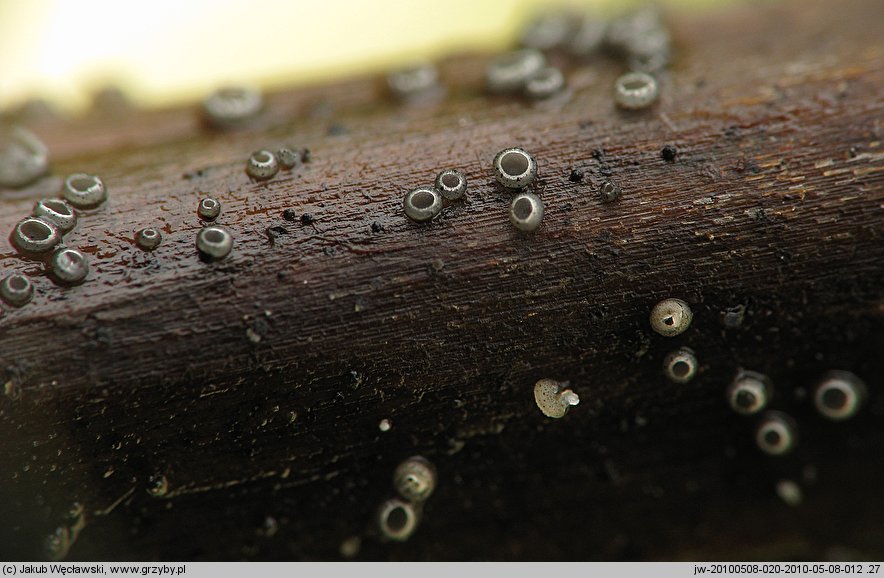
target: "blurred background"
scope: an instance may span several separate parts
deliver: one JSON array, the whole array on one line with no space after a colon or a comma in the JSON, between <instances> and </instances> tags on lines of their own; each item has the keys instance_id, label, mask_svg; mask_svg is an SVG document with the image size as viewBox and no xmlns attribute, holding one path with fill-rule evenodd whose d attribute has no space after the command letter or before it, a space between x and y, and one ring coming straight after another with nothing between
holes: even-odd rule
<instances>
[{"instance_id":1,"label":"blurred background","mask_svg":"<svg viewBox=\"0 0 884 578\"><path fill-rule=\"evenodd\" d=\"M551 5L548 0L466 0L426 1L402 0L335 0L324 2L258 2L247 0L155 0L151 2L114 2L106 0L0 0L0 109L13 109L32 97L48 101L62 113L76 113L88 107L94 94L110 86L120 88L135 105L154 107L198 100L220 85L248 82L267 89L282 85L312 83L359 74L374 73L421 58L435 58L446 54L496 50L512 42L520 25L534 13ZM584 0L567 3L576 7L595 7L602 14L622 10L635 3L612 0ZM726 0L679 0L663 3L706 7Z\"/></svg>"}]
</instances>

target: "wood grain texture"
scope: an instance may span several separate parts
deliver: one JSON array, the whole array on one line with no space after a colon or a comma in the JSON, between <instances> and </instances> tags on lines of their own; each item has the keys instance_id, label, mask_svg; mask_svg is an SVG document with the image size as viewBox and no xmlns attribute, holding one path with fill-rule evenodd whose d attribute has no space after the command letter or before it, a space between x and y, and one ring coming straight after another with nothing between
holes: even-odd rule
<instances>
[{"instance_id":1,"label":"wood grain texture","mask_svg":"<svg viewBox=\"0 0 884 578\"><path fill-rule=\"evenodd\" d=\"M679 59L662 81L662 103L646 113L616 111L609 89L620 68L611 60L569 69L571 96L539 105L481 94L484 57L453 58L441 65L449 97L434 105L403 107L384 99L376 78L272 94L264 116L246 132L207 133L191 108L35 124L55 155L54 174L26 190L1 193L0 230L10 231L38 196L56 193L64 174L80 171L101 175L110 189L110 203L84 215L66 241L89 254L93 271L84 285L62 290L0 240L0 269L26 271L38 280L35 301L0 318L1 360L8 395L0 401L1 551L5 558L33 558L74 501L85 505L87 523L67 559L336 559L342 539L361 536L366 559L512 559L807 558L884 556L884 474L881 379L884 374L884 155L881 138L884 50L877 2L852 0L846 3L801 2L735 7L709 14L672 14ZM765 458L752 446L752 420L737 418L723 402L723 391L740 366L766 372L777 386L774 406L795 416L801 429L800 448L786 459ZM393 492L389 481L396 463L419 452L440 469L440 488L427 504L419 531L404 545L373 538L372 513ZM537 234L518 234L507 220L508 194L493 182L489 165L496 151L516 144L534 153L547 216ZM867 408L847 424L829 424L815 414L806 394L823 371L838 368L857 372L873 391ZM468 196L427 226L408 222L401 213L401 196L449 166L461 169L469 180ZM195 255L196 201L205 194L218 197L237 244L228 260L208 265ZM252 182L243 171L250 151L289 144L310 147L312 161L266 182ZM534 405L531 385L542 376L571 381L582 402L561 421L547 420ZM696 312L691 330L671 340L652 333L646 317L655 302L670 295L687 300ZM698 351L701 374L686 386L669 383L661 373L662 357L681 344ZM779 479L796 479L805 489L805 503L791 510L773 492ZM131 239L145 225L164 230L164 244L146 254ZM624 190L619 202L602 204L597 186L608 177ZM725 329L720 316L738 305L747 309L741 328ZM310 226L283 218L286 209L316 217ZM169 490L158 499L146 491L165 476ZM675 162L664 162L659 151L669 143L679 149ZM568 181L573 168L586 171L583 183ZM392 419L392 431L378 431L382 418Z\"/></svg>"}]
</instances>

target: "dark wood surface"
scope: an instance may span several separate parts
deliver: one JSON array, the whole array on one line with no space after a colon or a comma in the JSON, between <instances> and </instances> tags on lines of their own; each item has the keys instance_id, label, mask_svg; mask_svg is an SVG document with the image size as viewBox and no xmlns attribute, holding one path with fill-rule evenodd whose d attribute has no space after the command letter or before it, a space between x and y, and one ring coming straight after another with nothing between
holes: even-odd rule
<instances>
[{"instance_id":1,"label":"dark wood surface","mask_svg":"<svg viewBox=\"0 0 884 578\"><path fill-rule=\"evenodd\" d=\"M0 239L0 270L23 270L36 277L35 301L0 317L0 359L6 394L0 401L0 548L2 558L39 559L46 535L69 525L72 503L83 505L85 523L66 559L341 559L340 544L352 536L362 540L357 560L578 559L811 559L884 557L884 400L880 394L884 366L884 154L881 147L883 56L881 3L870 0L795 2L738 5L707 13L670 13L678 54L670 73L662 78L662 102L647 112L625 114L614 107L610 87L621 65L605 58L583 68L569 63L570 97L536 105L481 93L484 57L453 58L441 64L448 97L435 105L401 106L384 97L378 78L273 93L263 118L244 132L217 134L203 129L192 107L29 122L54 153L53 174L25 190L0 192L0 230L9 231L40 196L57 194L63 174L81 171L102 175L112 195L105 207L86 213L66 240L89 254L93 273L79 288L59 288ZM740 367L764 371L776 385L774 405L800 424L800 447L785 459L763 456L752 443L754 420L737 417L724 402L724 390ZM439 470L439 483L415 535L403 545L378 540L371 516L391 494L392 468L412 454L425 455ZM546 217L535 235L517 234L506 218L509 197L491 178L490 163L497 150L516 144L537 156ZM868 382L871 399L857 418L836 425L817 416L806 394L828 369L850 369ZM450 166L462 169L471 183L467 196L430 225L412 224L401 215L401 196ZM228 260L208 265L195 255L196 201L207 194L218 197L237 244ZM251 150L288 144L310 147L311 162L266 182L251 182L243 168ZM562 420L545 419L533 402L532 385L543 376L570 381L582 402ZM696 312L691 329L676 338L662 338L648 327L648 310L665 296L686 299ZM696 350L702 369L690 384L670 384L662 374L662 358L681 344ZM166 239L152 254L138 250L131 238L143 226L160 226ZM774 492L778 480L793 480L803 488L803 504L790 508ZM602 204L597 186L608 177L623 188L619 202ZM745 306L743 325L728 329L720 321L725 310ZM678 148L674 163L660 158L665 144ZM168 490L159 498L148 493L163 478ZM581 184L568 180L574 168L586 171Z\"/></svg>"}]
</instances>

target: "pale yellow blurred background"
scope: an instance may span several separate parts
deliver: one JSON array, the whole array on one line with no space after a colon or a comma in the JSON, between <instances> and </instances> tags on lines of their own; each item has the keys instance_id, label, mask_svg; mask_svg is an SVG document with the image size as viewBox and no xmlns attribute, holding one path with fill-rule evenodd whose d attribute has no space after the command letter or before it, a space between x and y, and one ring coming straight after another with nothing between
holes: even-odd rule
<instances>
[{"instance_id":1,"label":"pale yellow blurred background","mask_svg":"<svg viewBox=\"0 0 884 578\"><path fill-rule=\"evenodd\" d=\"M63 112L77 112L90 105L92 92L112 84L121 88L137 105L158 106L198 99L223 84L248 82L263 87L307 83L358 73L374 73L424 57L433 58L454 52L498 50L514 40L519 26L532 14L553 4L548 0L343 0L272 2L240 0L152 0L147 2L96 0L0 0L0 109L13 107L33 96L51 101ZM596 6L603 14L635 3L606 0L574 0L568 6ZM678 4L708 5L722 0L681 0Z\"/></svg>"}]
</instances>

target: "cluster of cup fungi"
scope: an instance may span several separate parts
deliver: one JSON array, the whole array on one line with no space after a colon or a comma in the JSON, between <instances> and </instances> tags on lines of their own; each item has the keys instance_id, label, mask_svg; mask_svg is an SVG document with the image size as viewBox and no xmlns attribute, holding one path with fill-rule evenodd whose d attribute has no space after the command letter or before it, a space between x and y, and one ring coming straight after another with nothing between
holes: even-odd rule
<instances>
[{"instance_id":1,"label":"cluster of cup fungi","mask_svg":"<svg viewBox=\"0 0 884 578\"><path fill-rule=\"evenodd\" d=\"M593 15L563 10L551 10L532 19L522 30L519 49L491 60L486 69L486 89L492 94L521 94L532 99L546 99L562 92L566 86L564 71L549 64L548 55L555 53L586 61L604 50L622 59L631 70L615 82L615 100L621 108L643 108L656 101L658 90L654 75L667 66L672 55L670 35L656 6L646 6L608 22ZM32 216L18 223L10 238L16 248L26 255L44 257L48 272L58 283L72 285L83 282L89 274L89 261L79 249L63 246L63 235L76 224L77 212L97 208L107 197L107 189L100 178L80 173L65 180L62 199L46 199L37 203ZM514 227L527 233L539 228L545 208L539 196L527 189L537 176L537 164L532 155L517 146L500 151L491 163L496 180L505 188L518 191L511 201L509 216ZM243 86L219 89L202 102L201 117L206 126L223 132L247 126L264 108L263 95L255 88ZM22 187L48 172L48 150L35 135L17 126L13 131L0 170L0 186ZM409 192L402 201L405 214L415 222L429 221L439 215L446 203L463 199L467 189L466 176L455 168L440 172L433 186L422 186ZM224 259L234 247L231 230L213 223L220 212L220 201L210 198L201 200L197 212L205 226L196 235L196 249L204 260ZM404 101L440 91L438 70L430 63L392 72L387 79L390 90ZM309 150L284 147L274 152L264 149L254 152L247 161L246 172L254 180L270 180L280 169L290 170L309 159ZM9 305L20 307L31 299L34 289L31 280L24 273L11 273L0 282L0 297ZM135 245L150 252L161 244L164 236L158 228L148 227L135 232ZM615 184L606 183L605 199L620 195Z\"/></svg>"},{"instance_id":2,"label":"cluster of cup fungi","mask_svg":"<svg viewBox=\"0 0 884 578\"><path fill-rule=\"evenodd\" d=\"M41 261L50 277L61 285L75 285L83 282L89 274L89 263L83 252L65 244L64 236L76 226L79 212L87 212L98 207L106 201L108 194L104 183L96 176L84 174L74 174L65 179L59 198L45 198L36 202L30 215L16 223L10 235L10 242L24 258ZM34 285L29 276L19 272L13 272L0 279L0 299L10 306L21 307L30 302L34 294Z\"/></svg>"},{"instance_id":3,"label":"cluster of cup fungi","mask_svg":"<svg viewBox=\"0 0 884 578\"><path fill-rule=\"evenodd\" d=\"M537 163L532 155L518 146L501 150L493 159L492 166L496 181L508 190L520 190L510 202L509 217L514 227L521 231L528 232L536 230L541 224L544 210L543 203L539 197L531 192L523 189L533 183L537 176ZM446 169L438 174L434 186L422 186L408 192L403 199L403 209L406 216L416 222L430 221L441 213L445 200L452 201L462 199L467 191L467 181L463 173L455 169Z\"/></svg>"},{"instance_id":4,"label":"cluster of cup fungi","mask_svg":"<svg viewBox=\"0 0 884 578\"><path fill-rule=\"evenodd\" d=\"M760 416L755 431L755 441L760 450L771 456L779 456L788 454L794 450L799 440L797 421L786 412L768 409L774 397L774 389L772 381L762 373L741 369L727 390L727 400L736 413L746 416ZM841 370L832 370L823 374L813 387L812 401L817 412L824 418L834 421L842 421L852 418L864 405L868 392L866 384L852 372Z\"/></svg>"},{"instance_id":5,"label":"cluster of cup fungi","mask_svg":"<svg viewBox=\"0 0 884 578\"><path fill-rule=\"evenodd\" d=\"M623 109L636 110L651 106L659 96L658 77L671 62L673 49L670 33L657 6L646 5L609 21L594 14L568 9L548 10L531 19L522 29L517 49L500 55L489 62L484 73L487 92L497 95L520 95L535 101L547 100L567 92L566 71L550 62L574 61L581 64L592 61L604 53L626 64L627 72L614 81L614 102ZM433 64L424 62L391 72L387 78L387 85L393 95L403 101L418 101L444 93L438 70Z\"/></svg>"},{"instance_id":6,"label":"cluster of cup fungi","mask_svg":"<svg viewBox=\"0 0 884 578\"><path fill-rule=\"evenodd\" d=\"M785 412L768 409L774 394L774 387L769 377L757 371L741 369L725 391L726 401L735 413L741 416L753 416L759 418L755 430L754 440L758 448L767 455L781 456L793 452L798 442L798 428L796 420ZM862 407L868 395L868 388L861 378L851 372L843 370L831 370L822 375L813 388L812 401L817 411L822 417L834 421L842 421L852 418ZM652 330L665 337L674 337L683 333L691 325L693 314L689 305L681 299L669 298L661 301L652 308L649 319ZM578 396L564 384L550 379L540 379L534 386L535 403L546 417L563 418L570 407L580 402ZM665 356L663 366L664 374L674 383L686 383L697 375L698 363L694 350L682 347Z\"/></svg>"},{"instance_id":7,"label":"cluster of cup fungi","mask_svg":"<svg viewBox=\"0 0 884 578\"><path fill-rule=\"evenodd\" d=\"M499 95L521 95L534 100L548 99L565 91L567 84L564 70L550 64L549 55L564 56L584 62L605 52L622 60L630 70L617 79L614 86L614 100L620 108L634 110L646 108L658 99L659 89L655 75L662 72L670 63L672 54L671 37L657 6L649 5L608 22L592 14L578 13L572 10L552 10L539 15L525 25L519 38L520 48L492 59L485 69L485 82L488 93ZM544 211L543 201L533 192L524 189L537 177L537 164L533 156L519 146L501 150L492 161L494 176L503 187L520 191L512 198L509 214L511 223L520 231L533 232L540 225ZM466 189L466 180L461 172L451 169L440 174L434 187L422 186L407 193L403 201L404 215L417 222L430 221L442 212L445 200L461 199ZM419 100L427 95L440 93L438 70L432 64L424 63L389 73L387 85L396 98L406 101ZM620 191L615 183L605 182L601 191L603 199L610 201L619 197ZM447 177L458 192L453 196L450 188L439 183Z\"/></svg>"},{"instance_id":8,"label":"cluster of cup fungi","mask_svg":"<svg viewBox=\"0 0 884 578\"><path fill-rule=\"evenodd\" d=\"M80 173L66 177L61 192L61 198L44 198L35 203L31 215L18 222L10 235L10 242L22 256L30 260L38 260L43 262L49 277L64 286L75 286L85 281L90 271L89 261L83 251L66 245L64 236L75 228L80 215L85 215L102 206L108 200L108 190L102 179L96 176ZM208 226L200 230L196 239L196 247L202 256L209 259L219 259L229 254L233 244L232 235L226 228L215 226ZM33 282L28 275L20 272L13 272L0 279L0 299L10 306L21 307L31 301L35 292ZM135 245L146 251L151 251L161 244L163 236L159 228L147 227L136 232L134 237ZM221 205L216 199L209 198L199 201L198 214L203 220L214 220L220 213Z\"/></svg>"},{"instance_id":9,"label":"cluster of cup fungi","mask_svg":"<svg viewBox=\"0 0 884 578\"><path fill-rule=\"evenodd\" d=\"M102 206L108 198L108 190L102 179L96 176L81 173L69 176L64 182L59 198L44 198L35 204L31 215L17 223L10 236L11 244L25 257L43 261L50 277L60 284L70 286L79 284L86 280L90 271L88 259L81 250L64 245L64 236L76 226L79 214L87 214ZM49 168L49 154L44 144L33 133L16 126L7 137L8 142L0 157L0 186L17 187L25 186L45 175ZM218 130L230 130L246 125L263 107L263 98L257 90L249 88L226 88L213 93L203 102L202 116L206 124ZM200 257L208 261L224 259L233 249L233 234L228 228L213 223L221 213L221 202L214 197L200 199L196 212L204 225L196 235L196 248ZM263 150L253 153L248 160L245 171L252 178L258 180L270 179L280 170L290 170L309 160L309 150L284 147L274 152ZM34 294L34 284L29 276L20 272L13 272L0 279L0 297L8 306L21 307L30 302ZM162 244L163 234L158 227L144 227L134 234L135 245L146 251L152 251Z\"/></svg>"},{"instance_id":10,"label":"cluster of cup fungi","mask_svg":"<svg viewBox=\"0 0 884 578\"><path fill-rule=\"evenodd\" d=\"M406 541L416 531L422 515L424 504L434 491L437 484L437 474L435 466L423 456L413 456L400 463L395 470L393 476L393 487L398 495L383 502L377 511L376 520L378 529L384 538L395 541Z\"/></svg>"}]
</instances>

